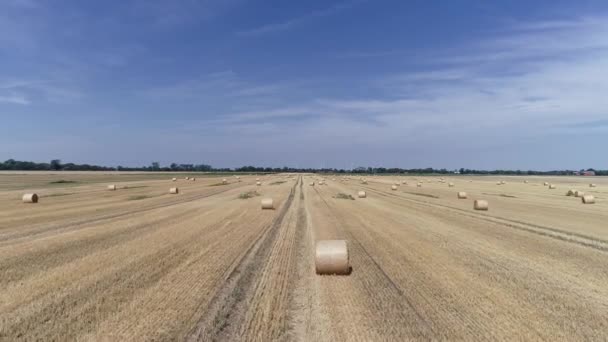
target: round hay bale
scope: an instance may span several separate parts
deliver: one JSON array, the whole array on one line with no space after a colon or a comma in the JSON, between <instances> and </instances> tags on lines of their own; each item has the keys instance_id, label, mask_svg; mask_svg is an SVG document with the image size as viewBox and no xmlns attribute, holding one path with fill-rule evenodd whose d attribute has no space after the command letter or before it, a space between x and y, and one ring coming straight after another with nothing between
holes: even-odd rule
<instances>
[{"instance_id":1,"label":"round hay bale","mask_svg":"<svg viewBox=\"0 0 608 342\"><path fill-rule=\"evenodd\" d=\"M457 198L460 199L466 199L467 197L467 193L465 192L458 192L457 194Z\"/></svg>"},{"instance_id":2,"label":"round hay bale","mask_svg":"<svg viewBox=\"0 0 608 342\"><path fill-rule=\"evenodd\" d=\"M364 191L358 191L358 197L361 198L366 198L366 192Z\"/></svg>"},{"instance_id":3,"label":"round hay bale","mask_svg":"<svg viewBox=\"0 0 608 342\"><path fill-rule=\"evenodd\" d=\"M170 188L169 193L172 194L177 194L179 193L179 189L176 187L172 187L174 188Z\"/></svg>"},{"instance_id":4,"label":"round hay bale","mask_svg":"<svg viewBox=\"0 0 608 342\"><path fill-rule=\"evenodd\" d=\"M550 184L548 182L544 182L543 185L546 186Z\"/></svg>"},{"instance_id":5,"label":"round hay bale","mask_svg":"<svg viewBox=\"0 0 608 342\"><path fill-rule=\"evenodd\" d=\"M361 184L365 184L364 185L369 183L366 182L368 181L365 181L365 180L361 182Z\"/></svg>"},{"instance_id":6,"label":"round hay bale","mask_svg":"<svg viewBox=\"0 0 608 342\"><path fill-rule=\"evenodd\" d=\"M343 275L350 273L348 246L346 240L321 240L316 243L315 262L316 273L320 275L332 275L330 274Z\"/></svg>"},{"instance_id":7,"label":"round hay bale","mask_svg":"<svg viewBox=\"0 0 608 342\"><path fill-rule=\"evenodd\" d=\"M556 189L556 185L552 184L550 184L549 187L549 189Z\"/></svg>"},{"instance_id":8,"label":"round hay bale","mask_svg":"<svg viewBox=\"0 0 608 342\"><path fill-rule=\"evenodd\" d=\"M575 194L575 190L571 189L570 188L566 194L566 196L574 196Z\"/></svg>"},{"instance_id":9,"label":"round hay bale","mask_svg":"<svg viewBox=\"0 0 608 342\"><path fill-rule=\"evenodd\" d=\"M591 204L595 203L595 200L593 195L584 195L581 199L583 204Z\"/></svg>"},{"instance_id":10,"label":"round hay bale","mask_svg":"<svg viewBox=\"0 0 608 342\"><path fill-rule=\"evenodd\" d=\"M322 179L320 182L319 180L319 185L324 185L324 181Z\"/></svg>"},{"instance_id":11,"label":"round hay bale","mask_svg":"<svg viewBox=\"0 0 608 342\"><path fill-rule=\"evenodd\" d=\"M455 186L454 183L450 183L452 182L448 183L449 188L450 187L454 187Z\"/></svg>"},{"instance_id":12,"label":"round hay bale","mask_svg":"<svg viewBox=\"0 0 608 342\"><path fill-rule=\"evenodd\" d=\"M192 178L191 181L196 181L196 178Z\"/></svg>"},{"instance_id":13,"label":"round hay bale","mask_svg":"<svg viewBox=\"0 0 608 342\"><path fill-rule=\"evenodd\" d=\"M584 192L580 191L576 190L578 191L575 191L575 197L582 197L586 194Z\"/></svg>"},{"instance_id":14,"label":"round hay bale","mask_svg":"<svg viewBox=\"0 0 608 342\"><path fill-rule=\"evenodd\" d=\"M500 181L495 184L497 185L502 185L502 183Z\"/></svg>"},{"instance_id":15,"label":"round hay bale","mask_svg":"<svg viewBox=\"0 0 608 342\"><path fill-rule=\"evenodd\" d=\"M116 190L116 185L108 185L107 188L108 190L112 191Z\"/></svg>"},{"instance_id":16,"label":"round hay bale","mask_svg":"<svg viewBox=\"0 0 608 342\"><path fill-rule=\"evenodd\" d=\"M177 181L177 178L172 178L173 183L174 182Z\"/></svg>"},{"instance_id":17,"label":"round hay bale","mask_svg":"<svg viewBox=\"0 0 608 342\"><path fill-rule=\"evenodd\" d=\"M596 184L592 183L588 185L590 186L588 187L596 187Z\"/></svg>"},{"instance_id":18,"label":"round hay bale","mask_svg":"<svg viewBox=\"0 0 608 342\"><path fill-rule=\"evenodd\" d=\"M38 203L39 196L35 193L29 193L23 195L22 200L23 203Z\"/></svg>"},{"instance_id":19,"label":"round hay bale","mask_svg":"<svg viewBox=\"0 0 608 342\"><path fill-rule=\"evenodd\" d=\"M256 181L260 181L260 178L256 178Z\"/></svg>"},{"instance_id":20,"label":"round hay bale","mask_svg":"<svg viewBox=\"0 0 608 342\"><path fill-rule=\"evenodd\" d=\"M312 186L315 186L315 182L312 182L308 185Z\"/></svg>"},{"instance_id":21,"label":"round hay bale","mask_svg":"<svg viewBox=\"0 0 608 342\"><path fill-rule=\"evenodd\" d=\"M261 208L264 209L274 209L274 203L272 198L265 198L261 200Z\"/></svg>"},{"instance_id":22,"label":"round hay bale","mask_svg":"<svg viewBox=\"0 0 608 342\"><path fill-rule=\"evenodd\" d=\"M256 184L257 186L261 186L263 184L259 181L257 181Z\"/></svg>"},{"instance_id":23,"label":"round hay bale","mask_svg":"<svg viewBox=\"0 0 608 342\"><path fill-rule=\"evenodd\" d=\"M397 190L397 186L396 185L392 185L391 188L393 191L396 190Z\"/></svg>"},{"instance_id":24,"label":"round hay bale","mask_svg":"<svg viewBox=\"0 0 608 342\"><path fill-rule=\"evenodd\" d=\"M185 180L189 180L189 177L185 177Z\"/></svg>"},{"instance_id":25,"label":"round hay bale","mask_svg":"<svg viewBox=\"0 0 608 342\"><path fill-rule=\"evenodd\" d=\"M488 210L488 202L485 200L475 200L474 203L474 209L477 210Z\"/></svg>"},{"instance_id":26,"label":"round hay bale","mask_svg":"<svg viewBox=\"0 0 608 342\"><path fill-rule=\"evenodd\" d=\"M528 181L529 180L524 180L524 184L525 182L527 185Z\"/></svg>"}]
</instances>

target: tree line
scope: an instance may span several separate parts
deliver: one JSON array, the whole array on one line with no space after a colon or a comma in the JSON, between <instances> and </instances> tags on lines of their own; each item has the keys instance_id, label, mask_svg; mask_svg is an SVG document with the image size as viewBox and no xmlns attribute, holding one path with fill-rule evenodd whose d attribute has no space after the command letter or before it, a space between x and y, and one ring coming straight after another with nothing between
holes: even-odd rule
<instances>
[{"instance_id":1,"label":"tree line","mask_svg":"<svg viewBox=\"0 0 608 342\"><path fill-rule=\"evenodd\" d=\"M152 162L149 166L133 167L125 167L121 166L111 167L86 164L63 163L58 159L54 159L47 163L39 163L28 161L20 161L9 159L0 163L0 170L21 170L26 171L30 170L51 171L152 171L175 172L237 172L260 173L274 173L283 172L357 174L440 174L444 175L457 173L462 174L489 175L572 175L577 172L594 171L596 175L608 176L608 170L597 170L593 169L544 171L526 170L479 170L463 168L456 170L425 168L404 169L400 168L368 167L358 167L353 169L319 168L267 167L245 166L237 168L215 168L207 164L184 164L172 163L167 166L161 166L159 162Z\"/></svg>"}]
</instances>

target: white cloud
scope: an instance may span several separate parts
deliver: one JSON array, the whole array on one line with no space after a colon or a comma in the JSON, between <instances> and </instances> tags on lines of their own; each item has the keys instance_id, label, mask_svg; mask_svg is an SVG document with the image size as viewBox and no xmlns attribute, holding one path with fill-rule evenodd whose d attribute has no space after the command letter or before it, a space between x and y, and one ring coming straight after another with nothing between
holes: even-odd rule
<instances>
[{"instance_id":1,"label":"white cloud","mask_svg":"<svg viewBox=\"0 0 608 342\"><path fill-rule=\"evenodd\" d=\"M287 30L296 26L301 25L311 20L318 18L326 17L347 9L362 1L355 1L340 3L324 9L313 11L304 15L287 20L283 22L268 24L255 28L237 32L237 35L244 36L257 36L275 32Z\"/></svg>"}]
</instances>

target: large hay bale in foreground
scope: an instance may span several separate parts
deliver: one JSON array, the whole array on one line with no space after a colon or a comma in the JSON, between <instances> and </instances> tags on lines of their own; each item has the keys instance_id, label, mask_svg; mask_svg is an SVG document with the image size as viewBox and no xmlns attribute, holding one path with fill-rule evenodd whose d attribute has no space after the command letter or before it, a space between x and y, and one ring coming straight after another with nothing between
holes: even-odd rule
<instances>
[{"instance_id":1,"label":"large hay bale in foreground","mask_svg":"<svg viewBox=\"0 0 608 342\"><path fill-rule=\"evenodd\" d=\"M358 197L361 198L366 198L366 192L364 191L358 191Z\"/></svg>"},{"instance_id":2,"label":"large hay bale in foreground","mask_svg":"<svg viewBox=\"0 0 608 342\"><path fill-rule=\"evenodd\" d=\"M576 190L578 191L575 191L575 197L582 197L586 194L584 192L580 191Z\"/></svg>"},{"instance_id":3,"label":"large hay bale in foreground","mask_svg":"<svg viewBox=\"0 0 608 342\"><path fill-rule=\"evenodd\" d=\"M111 191L115 191L116 189L116 185L109 185L108 184L107 189Z\"/></svg>"},{"instance_id":4,"label":"large hay bale in foreground","mask_svg":"<svg viewBox=\"0 0 608 342\"><path fill-rule=\"evenodd\" d=\"M169 193L172 194L177 194L179 193L179 189L176 187L172 187L174 188L170 188Z\"/></svg>"},{"instance_id":5,"label":"large hay bale in foreground","mask_svg":"<svg viewBox=\"0 0 608 342\"><path fill-rule=\"evenodd\" d=\"M27 193L29 194L24 194L22 197L22 202L25 203L38 203L39 196L35 193Z\"/></svg>"},{"instance_id":6,"label":"large hay bale in foreground","mask_svg":"<svg viewBox=\"0 0 608 342\"><path fill-rule=\"evenodd\" d=\"M475 200L474 203L474 209L477 210L488 210L488 208L489 206L487 201L485 200Z\"/></svg>"},{"instance_id":7,"label":"large hay bale in foreground","mask_svg":"<svg viewBox=\"0 0 608 342\"><path fill-rule=\"evenodd\" d=\"M261 208L264 209L274 209L274 203L272 198L265 198L261 200Z\"/></svg>"},{"instance_id":8,"label":"large hay bale in foreground","mask_svg":"<svg viewBox=\"0 0 608 342\"><path fill-rule=\"evenodd\" d=\"M341 275L350 274L350 269L348 247L346 240L321 240L316 243L315 262L316 273L322 275L328 275L332 274Z\"/></svg>"},{"instance_id":9,"label":"large hay bale in foreground","mask_svg":"<svg viewBox=\"0 0 608 342\"><path fill-rule=\"evenodd\" d=\"M391 188L393 191L396 190L397 190L397 186L396 185L392 185Z\"/></svg>"},{"instance_id":10,"label":"large hay bale in foreground","mask_svg":"<svg viewBox=\"0 0 608 342\"><path fill-rule=\"evenodd\" d=\"M466 199L467 197L467 193L465 192L458 192L457 195L458 199Z\"/></svg>"},{"instance_id":11,"label":"large hay bale in foreground","mask_svg":"<svg viewBox=\"0 0 608 342\"><path fill-rule=\"evenodd\" d=\"M581 199L582 203L587 204L591 204L595 203L595 200L593 195L584 195Z\"/></svg>"}]
</instances>

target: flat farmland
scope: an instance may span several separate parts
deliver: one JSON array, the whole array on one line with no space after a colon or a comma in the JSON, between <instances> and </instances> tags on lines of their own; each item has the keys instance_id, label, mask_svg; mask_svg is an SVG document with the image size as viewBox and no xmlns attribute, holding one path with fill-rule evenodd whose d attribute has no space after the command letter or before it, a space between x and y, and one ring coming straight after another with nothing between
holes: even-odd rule
<instances>
[{"instance_id":1,"label":"flat farmland","mask_svg":"<svg viewBox=\"0 0 608 342\"><path fill-rule=\"evenodd\" d=\"M229 175L132 173L31 173L0 173L0 340L100 340L277 341L532 340L607 340L608 323L608 179L600 177L467 177L381 176L349 177L326 175ZM315 274L315 242L326 239L347 239L352 270L349 276L321 276ZM596 204L583 204L580 198L565 195L570 188L594 195ZM40 196L39 204L22 203L21 195L34 192ZM474 199L488 200L489 211L473 210ZM275 210L261 210L260 199L273 197ZM468 199L457 199L457 191L465 191ZM170 187L179 187L179 194L169 194ZM109 183L118 186L116 191L107 191ZM367 198L356 197L360 190L366 191ZM543 185L545 181L555 185L555 190ZM196 177L196 181L184 180L185 176Z\"/></svg>"}]
</instances>

